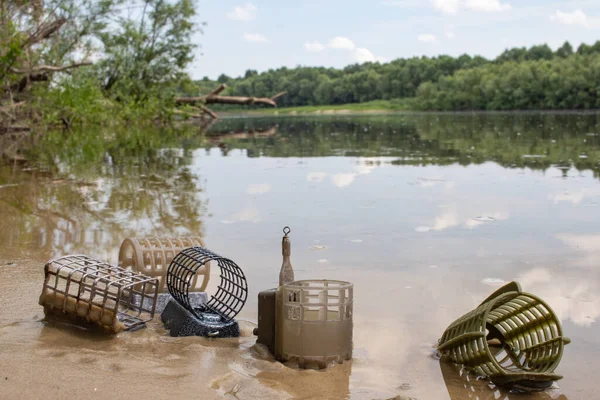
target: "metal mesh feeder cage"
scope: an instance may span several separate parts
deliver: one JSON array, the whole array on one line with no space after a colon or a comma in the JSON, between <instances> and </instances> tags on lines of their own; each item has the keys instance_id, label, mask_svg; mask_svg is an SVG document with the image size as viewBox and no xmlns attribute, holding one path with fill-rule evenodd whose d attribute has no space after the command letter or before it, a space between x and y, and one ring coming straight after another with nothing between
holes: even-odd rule
<instances>
[{"instance_id":1,"label":"metal mesh feeder cage","mask_svg":"<svg viewBox=\"0 0 600 400\"><path fill-rule=\"evenodd\" d=\"M201 238L196 236L189 237L177 237L173 238L165 237L144 237L138 238L134 237L125 239L121 245L119 253L119 266L123 268L128 269L159 279L159 292L166 292L166 274L168 267L175 256L184 249L195 246L203 247L204 244ZM195 274L189 290L192 292L204 292L208 284L210 277L210 262L203 269Z\"/></svg>"},{"instance_id":2,"label":"metal mesh feeder cage","mask_svg":"<svg viewBox=\"0 0 600 400\"><path fill-rule=\"evenodd\" d=\"M43 306L46 313L66 314L73 319L94 324L114 333L126 330L132 330L143 327L147 321L152 320L155 310L156 300L158 292L158 281L153 278L117 267L84 255L69 255L49 261L45 266L45 278L42 292L38 303Z\"/></svg>"},{"instance_id":3,"label":"metal mesh feeder cage","mask_svg":"<svg viewBox=\"0 0 600 400\"><path fill-rule=\"evenodd\" d=\"M565 344L570 343L569 339L564 337L559 319L550 307L541 299L529 293L523 292L517 282L511 282L495 292L474 310L457 319L447 328L439 342L438 350L442 355L449 356L453 362L464 365L480 376L488 377L495 383L502 386L519 386L534 389L543 389L551 386L552 382L563 378L554 372L561 360Z\"/></svg>"},{"instance_id":4,"label":"metal mesh feeder cage","mask_svg":"<svg viewBox=\"0 0 600 400\"><path fill-rule=\"evenodd\" d=\"M326 368L329 363L334 361L339 363L352 358L353 298L353 284L341 281L321 280L303 280L289 283L280 287L277 300L279 317L277 321L276 332L276 357L282 361L296 361L301 368L313 367Z\"/></svg>"},{"instance_id":5,"label":"metal mesh feeder cage","mask_svg":"<svg viewBox=\"0 0 600 400\"><path fill-rule=\"evenodd\" d=\"M237 264L202 247L192 247L182 251L174 257L167 271L167 287L172 298L161 315L162 320L172 336L236 337L240 335L238 323L233 319L241 310L245 304L248 293L247 281L243 272ZM220 274L220 279L216 293L203 303L195 304L190 298L189 293L196 274L203 271L209 262L215 262L219 268Z\"/></svg>"}]
</instances>

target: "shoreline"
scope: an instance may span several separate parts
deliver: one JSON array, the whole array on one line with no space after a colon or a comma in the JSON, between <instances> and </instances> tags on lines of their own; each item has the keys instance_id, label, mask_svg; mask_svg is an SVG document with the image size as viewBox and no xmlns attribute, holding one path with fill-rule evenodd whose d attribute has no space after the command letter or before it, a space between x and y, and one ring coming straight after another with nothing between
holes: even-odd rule
<instances>
[{"instance_id":1,"label":"shoreline","mask_svg":"<svg viewBox=\"0 0 600 400\"><path fill-rule=\"evenodd\" d=\"M218 113L220 118L226 119L231 118L273 117L331 116L352 116L375 115L453 115L462 116L485 115L591 115L600 114L600 109L588 110L506 110L499 111L491 110L447 111L394 110L382 109L353 110L348 108L333 109L325 108L321 110L314 110L300 111L296 108L282 108L280 109L250 110L230 111L222 111Z\"/></svg>"}]
</instances>

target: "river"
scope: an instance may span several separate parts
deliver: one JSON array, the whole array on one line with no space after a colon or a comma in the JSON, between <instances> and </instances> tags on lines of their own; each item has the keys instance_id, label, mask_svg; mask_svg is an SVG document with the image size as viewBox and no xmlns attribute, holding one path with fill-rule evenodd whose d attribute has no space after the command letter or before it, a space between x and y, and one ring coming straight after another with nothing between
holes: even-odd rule
<instances>
[{"instance_id":1,"label":"river","mask_svg":"<svg viewBox=\"0 0 600 400\"><path fill-rule=\"evenodd\" d=\"M596 379L600 360L600 114L521 113L517 114L402 114L223 119L211 127L207 138L188 131L180 137L154 132L135 131L128 135L91 132L55 133L26 152L35 162L26 164L4 163L0 168L0 340L0 398L62 398L86 395L100 398L179 397L386 399L396 396L419 399L521 399L436 360L434 347L448 324L477 305L503 283L514 280L549 303L562 321L564 332L571 339L557 372L565 376L550 390L527 397L533 399L592 399L597 393ZM156 318L147 329L108 338L44 319L38 302L45 260L65 254L83 253L116 263L120 242L128 236L201 235L210 249L237 262L247 275L250 298L240 316L243 334L240 339L169 338ZM354 360L322 371L300 371L285 367L255 352L252 329L257 319L257 293L276 285L281 264L282 227L291 226L292 263L298 279L327 278L354 282Z\"/></svg>"}]
</instances>

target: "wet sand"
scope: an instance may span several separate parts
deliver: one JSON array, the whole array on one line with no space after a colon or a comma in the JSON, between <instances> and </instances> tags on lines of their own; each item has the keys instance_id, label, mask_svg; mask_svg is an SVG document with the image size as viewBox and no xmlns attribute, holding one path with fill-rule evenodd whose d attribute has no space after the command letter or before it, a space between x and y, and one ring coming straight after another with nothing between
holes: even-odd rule
<instances>
[{"instance_id":1,"label":"wet sand","mask_svg":"<svg viewBox=\"0 0 600 400\"><path fill-rule=\"evenodd\" d=\"M254 346L253 322L241 319L242 337L238 339L171 338L162 327L158 317L144 329L112 336L84 330L80 327L51 319L44 320L43 310L37 303L43 275L43 262L20 259L4 261L0 267L0 301L3 305L0 317L0 399L52 399L94 396L117 399L141 395L148 399L174 397L181 398L294 399L387 399L391 398L448 399L456 400L466 398L497 399L501 392L472 377L460 376L460 368L435 360L431 333L440 331L441 316L422 318L432 311L413 302L410 309L405 308L401 319L389 319L387 327L368 320L381 321L381 315L368 316L361 311L374 305L362 300L355 314L355 356L353 361L331 366L327 371L300 370L277 363L261 348ZM558 388L542 393L530 395L527 399L582 399L596 391L583 383L591 381L591 376L582 376L581 371L567 348L567 356L561 371L567 375L570 389L582 385L568 397ZM519 399L523 396L504 394L503 399ZM409 297L400 295L397 301L409 303ZM385 312L398 312L393 306ZM451 312L439 308L438 313ZM392 287L384 288L382 295ZM361 299L360 285L357 295Z\"/></svg>"}]
</instances>

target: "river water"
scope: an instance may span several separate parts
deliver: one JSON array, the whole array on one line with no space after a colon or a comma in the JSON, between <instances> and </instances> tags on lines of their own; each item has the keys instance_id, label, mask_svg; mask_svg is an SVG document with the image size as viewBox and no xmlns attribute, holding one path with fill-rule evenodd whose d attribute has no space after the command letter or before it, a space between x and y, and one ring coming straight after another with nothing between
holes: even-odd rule
<instances>
[{"instance_id":1,"label":"river water","mask_svg":"<svg viewBox=\"0 0 600 400\"><path fill-rule=\"evenodd\" d=\"M447 324L473 308L504 283L516 279L524 289L543 298L560 317L566 336L572 338L557 371L565 377L550 390L527 397L533 399L595 399L600 362L600 116L595 114L546 114L403 115L341 116L224 119L211 127L207 138L188 131L180 137L160 132L132 132L128 135L87 132L51 134L27 151L35 163L5 163L0 169L0 347L0 398L60 398L88 395L117 398L145 397L318 398L388 399L397 396L419 399L520 399L437 360L433 351ZM241 339L169 338L156 318L148 329L107 338L46 320L37 301L42 284L44 260L65 254L83 253L116 263L120 242L128 236L201 235L210 249L237 262L246 274L250 288L249 300L240 315L243 332ZM354 282L354 360L322 371L300 371L280 365L256 352L251 332L257 317L257 293L276 285L281 264L282 227L291 226L292 262L298 279L334 279Z\"/></svg>"}]
</instances>

